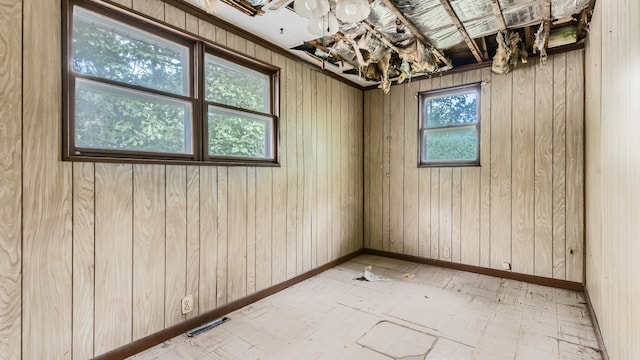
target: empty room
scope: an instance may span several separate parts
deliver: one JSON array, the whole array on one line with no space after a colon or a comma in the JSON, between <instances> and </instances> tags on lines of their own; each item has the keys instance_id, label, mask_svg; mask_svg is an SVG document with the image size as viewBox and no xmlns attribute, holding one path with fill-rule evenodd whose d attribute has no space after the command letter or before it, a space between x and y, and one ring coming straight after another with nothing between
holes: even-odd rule
<instances>
[{"instance_id":1,"label":"empty room","mask_svg":"<svg viewBox=\"0 0 640 360\"><path fill-rule=\"evenodd\" d=\"M555 360L640 360L640 280L640 190L633 182L640 180L640 99L640 1L631 0L0 0L0 360L175 359Z\"/></svg>"}]
</instances>

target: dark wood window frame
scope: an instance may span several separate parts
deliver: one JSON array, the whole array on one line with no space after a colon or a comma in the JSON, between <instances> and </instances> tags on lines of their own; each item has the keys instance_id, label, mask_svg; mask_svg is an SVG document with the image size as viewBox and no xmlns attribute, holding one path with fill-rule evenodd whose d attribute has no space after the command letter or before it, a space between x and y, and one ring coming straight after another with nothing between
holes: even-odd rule
<instances>
[{"instance_id":1,"label":"dark wood window frame","mask_svg":"<svg viewBox=\"0 0 640 360\"><path fill-rule=\"evenodd\" d=\"M275 166L279 166L279 150L280 68L271 65L238 53L198 36L190 34L146 16L115 5L104 3L99 4L91 0L63 0L63 15L62 32L63 36L62 67L63 129L62 154L63 160L74 161L135 163L150 163L204 165ZM146 94L157 95L191 103L192 129L190 140L193 154L165 153L111 149L83 148L75 146L75 97L76 79L97 80L101 83ZM97 13L106 17L187 47L189 51L188 95L177 95L162 91L78 73L73 70L73 10L75 6ZM272 119L271 134L266 145L270 146L271 158L264 158L209 155L208 146L208 129L207 106L211 104L225 109ZM209 54L268 76L270 113L263 113L204 100L204 74L205 54Z\"/></svg>"},{"instance_id":2,"label":"dark wood window frame","mask_svg":"<svg viewBox=\"0 0 640 360\"><path fill-rule=\"evenodd\" d=\"M417 93L418 103L418 157L418 167L457 167L480 166L480 150L481 128L481 83L474 83L434 90ZM426 131L441 130L460 128L470 127L475 128L476 134L476 158L472 160L425 160L426 145L424 140ZM453 125L438 127L427 127L426 109L425 108L426 101L433 98L472 92L476 95L476 112L475 116L476 120L473 124L467 124Z\"/></svg>"}]
</instances>

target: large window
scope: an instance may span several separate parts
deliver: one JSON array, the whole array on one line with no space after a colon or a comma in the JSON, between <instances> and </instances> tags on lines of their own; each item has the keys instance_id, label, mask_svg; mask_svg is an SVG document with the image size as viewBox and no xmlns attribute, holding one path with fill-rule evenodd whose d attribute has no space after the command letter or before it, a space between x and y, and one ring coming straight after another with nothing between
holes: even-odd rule
<instances>
[{"instance_id":1,"label":"large window","mask_svg":"<svg viewBox=\"0 0 640 360\"><path fill-rule=\"evenodd\" d=\"M474 84L448 89L419 93L420 129L419 153L420 157L419 166L452 166L479 165L480 103L480 84Z\"/></svg>"},{"instance_id":2,"label":"large window","mask_svg":"<svg viewBox=\"0 0 640 360\"><path fill-rule=\"evenodd\" d=\"M131 18L114 9L100 6L85 0L68 0L67 11L65 78L64 159L80 160L197 162L266 165L277 165L278 103L278 69L201 40L154 24L149 19Z\"/></svg>"}]
</instances>

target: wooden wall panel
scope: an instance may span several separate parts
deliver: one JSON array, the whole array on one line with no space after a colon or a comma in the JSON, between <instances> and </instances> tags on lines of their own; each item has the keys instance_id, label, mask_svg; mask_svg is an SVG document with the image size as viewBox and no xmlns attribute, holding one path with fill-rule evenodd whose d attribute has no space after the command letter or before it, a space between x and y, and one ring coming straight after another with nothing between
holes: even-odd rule
<instances>
[{"instance_id":1,"label":"wooden wall panel","mask_svg":"<svg viewBox=\"0 0 640 360\"><path fill-rule=\"evenodd\" d=\"M492 76L491 113L491 157L491 195L490 204L491 208L490 225L491 242L490 247L490 264L492 268L502 268L504 262L510 263L512 258L512 243L511 239L512 217L511 208L512 192L512 145L511 141L512 115L512 81L513 73L502 76Z\"/></svg>"},{"instance_id":2,"label":"wooden wall panel","mask_svg":"<svg viewBox=\"0 0 640 360\"><path fill-rule=\"evenodd\" d=\"M187 318L191 318L199 313L200 267L200 263L201 259L200 254L201 219L200 206L200 167L188 166L187 171L186 194L187 198L186 221L187 221L186 228L186 275L186 284L185 295L192 294L194 299L193 306L193 311L187 315Z\"/></svg>"},{"instance_id":3,"label":"wooden wall panel","mask_svg":"<svg viewBox=\"0 0 640 360\"><path fill-rule=\"evenodd\" d=\"M549 57L548 63L542 66L537 58L506 76L492 74L489 68L421 80L417 84L403 85L404 93L394 85L389 95L382 95L379 90L369 90L365 95L365 141L372 152L365 155L365 165L370 191L365 208L367 215L365 228L369 237L365 244L371 248L478 266L502 269L503 262L510 263L514 272L580 281L583 272L578 269L583 254L576 250L583 245L583 224L578 218L584 203L581 193L582 145L584 141L581 130L582 82L574 69L580 69L583 59L580 50ZM417 144L414 137L417 130L417 103L414 97L414 87L424 91L482 82L481 100L480 167L447 167L417 168ZM398 224L403 225L403 247L399 249L394 244ZM565 215L572 226L573 246L565 240ZM569 255L577 257L571 270L564 271ZM417 221L417 254L411 235ZM397 191L399 181L393 175L402 170L402 191ZM575 163L570 167L565 159L565 152ZM569 201L576 210L572 215L568 214ZM404 141L397 141L398 132L404 132ZM417 198L415 210L411 202ZM573 121L569 126L568 113ZM573 188L565 192L567 185Z\"/></svg>"},{"instance_id":4,"label":"wooden wall panel","mask_svg":"<svg viewBox=\"0 0 640 360\"><path fill-rule=\"evenodd\" d=\"M0 165L3 175L0 181L0 267L2 271L0 305L0 358L30 358L83 359L98 355L299 274L361 247L363 200L362 92L332 79L297 60L278 55L239 36L157 0L118 0L114 2L281 68L280 167L227 167L73 163L60 161L61 138L60 63L61 44L59 34L61 26L60 2L52 0L31 3L0 1L0 40L10 51L0 52L3 86L0 90ZM194 295L194 310L185 317L179 309L184 295Z\"/></svg>"},{"instance_id":5,"label":"wooden wall panel","mask_svg":"<svg viewBox=\"0 0 640 360\"><path fill-rule=\"evenodd\" d=\"M485 121L491 117L491 104L493 87L491 81L493 75L491 69L485 68L482 71L481 103L481 128L480 151L481 174L480 175L480 266L485 267L490 267L491 237L490 225L491 225L491 135L492 126L491 121Z\"/></svg>"},{"instance_id":6,"label":"wooden wall panel","mask_svg":"<svg viewBox=\"0 0 640 360\"><path fill-rule=\"evenodd\" d=\"M133 319L133 341L141 338L164 328L165 286L165 221L166 217L165 208L165 167L150 165L133 165L133 260Z\"/></svg>"},{"instance_id":7,"label":"wooden wall panel","mask_svg":"<svg viewBox=\"0 0 640 360\"><path fill-rule=\"evenodd\" d=\"M465 167L460 169L461 173L461 180L459 196L460 206L460 234L459 244L460 257L458 262L479 266L480 256L480 196L481 182L480 180L481 168L473 167ZM476 70L463 73L461 84L476 83L482 80L482 70ZM483 98L481 93L481 109L483 109L482 104Z\"/></svg>"},{"instance_id":8,"label":"wooden wall panel","mask_svg":"<svg viewBox=\"0 0 640 360\"><path fill-rule=\"evenodd\" d=\"M74 163L73 168L73 295L73 359L86 359L94 357L94 331L93 321L94 315L94 300L95 276L94 265L95 243L94 235L95 225L95 189L94 164L88 163Z\"/></svg>"},{"instance_id":9,"label":"wooden wall panel","mask_svg":"<svg viewBox=\"0 0 640 360\"><path fill-rule=\"evenodd\" d=\"M405 88L404 105L403 107L405 112L404 121L404 142L403 191L403 247L404 253L417 256L419 252L418 240L419 234L419 196L415 196L419 193L419 172L416 166L418 159L417 151L418 135L417 121L418 117L418 109L415 102L415 95L419 92L420 82L410 82Z\"/></svg>"},{"instance_id":10,"label":"wooden wall panel","mask_svg":"<svg viewBox=\"0 0 640 360\"><path fill-rule=\"evenodd\" d=\"M60 139L61 129L61 100L59 93L61 87L60 56L61 37L52 35L60 32L60 2L55 0L45 0L36 2L23 2L22 87L22 180L22 210L16 198L12 198L10 213L22 213L22 322L21 331L22 343L22 357L28 359L70 359L72 351L72 233L72 163L60 163L61 153ZM13 48L16 40L13 34L20 26L16 21L20 7L14 0L6 25L4 15L2 29L12 25L10 40L0 51L3 65L10 72L15 65L14 56L7 51L20 51L19 47ZM0 120L13 122L6 130L8 135L16 135L21 123L16 123L15 113L20 107L15 102L8 110L2 109L3 115L14 117ZM12 269L20 258L14 246L17 223L8 223L12 233L10 262ZM9 90L16 88L16 72L2 77L9 80ZM16 151L19 145L14 140L7 139L10 151ZM20 331L14 319L10 319L11 330ZM16 172L10 169L8 181L15 181ZM18 274L13 273L9 281L13 283L19 280ZM16 307L14 298L9 303L12 310ZM14 295L16 289L10 285L9 290ZM3 1L2 10L7 9L7 2ZM3 314L7 305L0 305ZM16 339L13 334L9 337L13 343ZM17 152L3 155L18 156ZM3 48L8 43L11 48Z\"/></svg>"},{"instance_id":11,"label":"wooden wall panel","mask_svg":"<svg viewBox=\"0 0 640 360\"><path fill-rule=\"evenodd\" d=\"M165 273L164 280L165 284L164 327L170 326L185 320L185 316L181 312L181 298L187 294L187 260L188 256L187 233L188 229L187 224L187 166L166 166L165 204L166 211L165 230Z\"/></svg>"},{"instance_id":12,"label":"wooden wall panel","mask_svg":"<svg viewBox=\"0 0 640 360\"><path fill-rule=\"evenodd\" d=\"M636 96L640 91L640 71L636 62L640 55L636 35L640 30L637 18L640 14L640 3L629 0L618 1L605 0L597 1L586 49L586 105L585 109L586 121L586 179L586 284L610 359L640 359L640 345L637 340L640 336L640 285L637 280L640 264L637 258L640 253L640 243L637 235L640 231L639 215L640 211L637 180L640 175L640 155L637 144L637 135L640 131L637 120L640 106ZM569 252L573 247L573 241L576 216L573 208L582 205L573 201L567 204L567 245ZM567 119L567 143L574 144L573 133L576 129L569 113ZM573 276L574 259L568 258L566 265L568 276ZM567 161L574 157L578 148L572 145L567 148ZM567 168L567 186L572 183L568 175L578 169ZM573 198L572 189L567 189L567 198ZM571 82L569 75L566 82Z\"/></svg>"},{"instance_id":13,"label":"wooden wall panel","mask_svg":"<svg viewBox=\"0 0 640 360\"><path fill-rule=\"evenodd\" d=\"M566 100L566 54L560 54L553 58L554 75L553 110L554 108L553 119L553 191L552 189L553 202L553 278L564 279L566 275L565 267L566 255L566 236L565 232L566 216L566 162L565 158L566 142L565 138Z\"/></svg>"},{"instance_id":14,"label":"wooden wall panel","mask_svg":"<svg viewBox=\"0 0 640 360\"><path fill-rule=\"evenodd\" d=\"M418 256L427 257L431 257L431 203L433 200L431 196L431 168L423 168L418 171L419 183L418 194L419 201L418 214L419 224L418 247ZM431 90L433 79L429 79L427 80L421 80L419 84L419 91L422 92ZM416 166L418 159L419 153L416 157ZM415 148L416 153L419 151Z\"/></svg>"},{"instance_id":15,"label":"wooden wall panel","mask_svg":"<svg viewBox=\"0 0 640 360\"><path fill-rule=\"evenodd\" d=\"M287 279L287 220L286 216L273 216L272 233L272 254L273 258L272 269L272 282L279 283ZM273 182L272 194L273 192L273 207L274 211L287 208L287 173L285 169L287 165L285 155L288 148L285 142L280 142L281 163L282 171L272 171ZM276 54L272 54L272 61L273 65L280 67L282 72L282 80L286 72L287 62L283 56ZM285 107L281 107L281 119L288 118L288 109ZM286 138L286 127L281 125L280 128L280 139ZM253 178L256 169L250 168L247 170ZM255 259L255 254L251 262L247 259L247 264L251 264ZM255 198L255 183L252 190ZM247 210L252 206L247 203ZM254 220L256 214L252 214ZM246 235L255 237L255 235Z\"/></svg>"},{"instance_id":16,"label":"wooden wall panel","mask_svg":"<svg viewBox=\"0 0 640 360\"><path fill-rule=\"evenodd\" d=\"M0 81L3 85L0 89L0 174L0 246L0 306L0 359L19 359L21 355L22 277L22 245L21 214L19 210L22 206L22 85L22 22L23 6L22 1L0 0L0 41L5 49L0 54Z\"/></svg>"},{"instance_id":17,"label":"wooden wall panel","mask_svg":"<svg viewBox=\"0 0 640 360\"><path fill-rule=\"evenodd\" d=\"M229 197L227 213L228 213L228 258L230 259L227 264L228 268L228 274L227 287L228 301L234 301L247 295L247 185L247 169L243 167L233 167L228 169L228 189Z\"/></svg>"},{"instance_id":18,"label":"wooden wall panel","mask_svg":"<svg viewBox=\"0 0 640 360\"><path fill-rule=\"evenodd\" d=\"M538 276L552 277L553 273L552 261L553 249L553 167L553 97L548 94L553 94L553 67L550 63L548 66L541 66L536 71L535 96L535 146L534 193L535 200L534 209L535 214L534 239L535 243L534 248L535 269L534 274Z\"/></svg>"},{"instance_id":19,"label":"wooden wall panel","mask_svg":"<svg viewBox=\"0 0 640 360\"><path fill-rule=\"evenodd\" d=\"M513 81L515 85L513 89L512 128L512 199L511 210L513 218L512 223L512 247L518 250L512 253L512 269L516 272L530 274L534 273L534 224L535 220L534 195L535 129L535 101L531 101L531 94L535 94L535 67L528 66L513 72Z\"/></svg>"},{"instance_id":20,"label":"wooden wall panel","mask_svg":"<svg viewBox=\"0 0 640 360\"><path fill-rule=\"evenodd\" d=\"M394 86L388 95L390 104L389 123L389 196L389 251L394 252L403 253L403 243L404 225L403 220L404 182L403 178L405 153L404 152L405 133L404 120L405 109L404 105L405 91L406 86Z\"/></svg>"},{"instance_id":21,"label":"wooden wall panel","mask_svg":"<svg viewBox=\"0 0 640 360\"><path fill-rule=\"evenodd\" d=\"M133 273L133 167L129 165L98 164L95 167L95 301L94 345L96 356L132 341Z\"/></svg>"}]
</instances>

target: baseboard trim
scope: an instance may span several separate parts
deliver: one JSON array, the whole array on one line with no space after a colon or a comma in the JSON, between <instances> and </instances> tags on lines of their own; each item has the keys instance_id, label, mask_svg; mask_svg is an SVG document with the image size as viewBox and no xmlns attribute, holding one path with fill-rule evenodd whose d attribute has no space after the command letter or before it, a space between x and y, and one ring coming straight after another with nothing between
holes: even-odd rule
<instances>
[{"instance_id":1,"label":"baseboard trim","mask_svg":"<svg viewBox=\"0 0 640 360\"><path fill-rule=\"evenodd\" d=\"M449 262L431 259L415 256L396 253L365 248L363 253L368 254L391 258L430 265L486 275L520 281L535 284L570 290L584 292L584 286L582 283L523 274L507 271L469 265Z\"/></svg>"},{"instance_id":2,"label":"baseboard trim","mask_svg":"<svg viewBox=\"0 0 640 360\"><path fill-rule=\"evenodd\" d=\"M592 322L594 328L597 341L599 345L602 360L609 360L609 358L601 331L592 303L590 296L586 287L584 291L588 309Z\"/></svg>"},{"instance_id":3,"label":"baseboard trim","mask_svg":"<svg viewBox=\"0 0 640 360\"><path fill-rule=\"evenodd\" d=\"M221 317L241 308L251 304L310 278L329 269L348 261L364 253L363 249L359 250L339 258L281 283L259 291L255 293L222 306L175 325L162 330L118 348L97 356L93 359L100 360L111 360L122 359L136 354L161 343L167 340L180 335L192 329Z\"/></svg>"}]
</instances>

